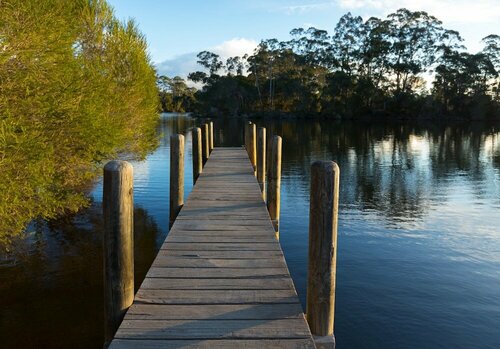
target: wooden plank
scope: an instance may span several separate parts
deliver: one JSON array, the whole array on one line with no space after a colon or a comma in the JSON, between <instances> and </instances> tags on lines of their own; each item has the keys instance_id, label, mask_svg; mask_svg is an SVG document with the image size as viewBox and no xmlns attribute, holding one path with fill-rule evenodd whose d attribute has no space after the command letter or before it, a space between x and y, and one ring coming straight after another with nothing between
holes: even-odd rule
<instances>
[{"instance_id":1,"label":"wooden plank","mask_svg":"<svg viewBox=\"0 0 500 349\"><path fill-rule=\"evenodd\" d=\"M198 219L196 220L176 220L173 229L178 230L205 230L238 231L248 231L258 229L262 229L272 227L271 223L267 220L258 220L254 221L252 220L230 219L221 220L217 221L216 219Z\"/></svg>"},{"instance_id":2,"label":"wooden plank","mask_svg":"<svg viewBox=\"0 0 500 349\"><path fill-rule=\"evenodd\" d=\"M241 278L264 277L284 277L289 276L288 270L285 268L264 268L256 269L234 268L176 268L174 267L170 268L156 267L154 262L147 274L147 277L181 278L197 278L201 279L212 278Z\"/></svg>"},{"instance_id":3,"label":"wooden plank","mask_svg":"<svg viewBox=\"0 0 500 349\"><path fill-rule=\"evenodd\" d=\"M247 171L243 170L230 170L223 172L225 173L220 173L216 171L212 170L209 163L207 167L207 171L204 176L203 179L209 179L216 178L214 179L224 178L230 176L239 176L244 177L246 178L250 176ZM229 166L228 169L230 168Z\"/></svg>"},{"instance_id":4,"label":"wooden plank","mask_svg":"<svg viewBox=\"0 0 500 349\"><path fill-rule=\"evenodd\" d=\"M243 251L239 250L227 251L216 251L196 250L192 249L187 251L185 250L176 250L167 249L160 251L167 255L172 256L187 257L194 256L202 258L235 259L271 258L276 257L282 257L282 253L278 250L268 251Z\"/></svg>"},{"instance_id":5,"label":"wooden plank","mask_svg":"<svg viewBox=\"0 0 500 349\"><path fill-rule=\"evenodd\" d=\"M198 338L205 339L229 338L231 339L280 338L294 339L306 338L310 335L303 325L304 319L252 320L133 320L125 319L116 334L114 338L147 339L194 339Z\"/></svg>"},{"instance_id":6,"label":"wooden plank","mask_svg":"<svg viewBox=\"0 0 500 349\"><path fill-rule=\"evenodd\" d=\"M254 230L237 231L227 230L178 230L176 234L172 234L168 237L175 237L177 238L187 236L199 236L222 237L246 237L253 238L266 237L273 234L273 232L270 232L265 229L261 230L256 229Z\"/></svg>"},{"instance_id":7,"label":"wooden plank","mask_svg":"<svg viewBox=\"0 0 500 349\"><path fill-rule=\"evenodd\" d=\"M250 222L257 221L267 222L269 220L261 215L256 215L251 213L247 214L240 214L236 213L234 214L230 214L223 212L213 214L200 212L202 213L196 214L188 214L178 217L179 221L185 221L200 220L213 222L214 221L234 221L235 218L241 221L246 221Z\"/></svg>"},{"instance_id":8,"label":"wooden plank","mask_svg":"<svg viewBox=\"0 0 500 349\"><path fill-rule=\"evenodd\" d=\"M188 243L192 242L197 243L244 243L263 242L268 243L273 242L276 240L275 236L268 235L264 236L239 236L235 235L227 236L219 236L215 235L211 236L197 236L189 235L177 234L169 239L169 243Z\"/></svg>"},{"instance_id":9,"label":"wooden plank","mask_svg":"<svg viewBox=\"0 0 500 349\"><path fill-rule=\"evenodd\" d=\"M128 319L133 320L197 320L201 319L224 320L252 320L300 318L304 317L301 305L297 304L234 304L230 305L224 304L208 304L203 306L195 305L170 305L144 304L136 303L131 307L127 313Z\"/></svg>"},{"instance_id":10,"label":"wooden plank","mask_svg":"<svg viewBox=\"0 0 500 349\"><path fill-rule=\"evenodd\" d=\"M279 246L277 244L268 242L261 243L257 242L243 243L200 243L194 242L190 243L168 242L161 247L161 249L172 250L178 250L189 251L193 250L218 251L281 251Z\"/></svg>"},{"instance_id":11,"label":"wooden plank","mask_svg":"<svg viewBox=\"0 0 500 349\"><path fill-rule=\"evenodd\" d=\"M253 209L249 207L244 207L244 204L236 204L232 206L225 203L219 203L215 201L208 201L207 206L203 207L201 206L197 206L191 207L187 210L181 215L179 217L189 218L193 216L201 216L205 217L204 220L209 220L213 217L218 216L225 216L229 219L233 216L233 220L237 217L244 216L251 217L257 219L264 220L268 220L267 212L262 209Z\"/></svg>"},{"instance_id":12,"label":"wooden plank","mask_svg":"<svg viewBox=\"0 0 500 349\"><path fill-rule=\"evenodd\" d=\"M227 210L240 209L244 209L251 212L258 210L261 212L265 212L265 207L259 202L252 201L248 202L229 201L229 202L224 201L220 201L208 200L201 199L191 202L189 206L186 206L184 212L197 209L204 208L210 210L216 209L217 208Z\"/></svg>"},{"instance_id":13,"label":"wooden plank","mask_svg":"<svg viewBox=\"0 0 500 349\"><path fill-rule=\"evenodd\" d=\"M275 339L253 340L237 340L233 339L229 340L149 340L136 340L116 339L109 348L114 349L177 349L181 348L186 349L236 349L261 349L265 348L272 349L315 349L314 344L310 338L305 339Z\"/></svg>"},{"instance_id":14,"label":"wooden plank","mask_svg":"<svg viewBox=\"0 0 500 349\"><path fill-rule=\"evenodd\" d=\"M256 196L243 196L241 201L233 200L213 200L218 197L215 195L212 196L208 194L204 193L204 197L199 198L195 201L190 202L190 206L186 206L189 210L202 207L207 209L214 208L220 208L231 209L238 208L250 210L260 210L262 213L265 207L260 204L255 203ZM218 191L217 195L228 195L222 191ZM250 199L254 199L251 202Z\"/></svg>"},{"instance_id":15,"label":"wooden plank","mask_svg":"<svg viewBox=\"0 0 500 349\"><path fill-rule=\"evenodd\" d=\"M299 304L297 296L294 290L184 290L180 292L177 290L168 290L140 289L136 295L135 301L139 303L162 304L197 304L201 305L210 304L260 304L264 303L283 304Z\"/></svg>"},{"instance_id":16,"label":"wooden plank","mask_svg":"<svg viewBox=\"0 0 500 349\"><path fill-rule=\"evenodd\" d=\"M238 279L236 278L228 279L220 278L198 279L186 279L164 278L145 278L141 286L141 289L154 289L177 290L195 290L199 289L206 290L233 290L266 290L293 289L294 287L290 278L287 276L285 277L272 277Z\"/></svg>"},{"instance_id":17,"label":"wooden plank","mask_svg":"<svg viewBox=\"0 0 500 349\"><path fill-rule=\"evenodd\" d=\"M184 268L188 267L193 268L219 268L223 267L230 268L286 268L286 265L283 260L278 258L266 259L237 259L233 260L223 259L211 259L189 258L182 258L160 255L156 258L154 266L157 267L180 267Z\"/></svg>"},{"instance_id":18,"label":"wooden plank","mask_svg":"<svg viewBox=\"0 0 500 349\"><path fill-rule=\"evenodd\" d=\"M207 202L210 201L223 201L229 203L233 201L240 202L251 202L255 201L258 197L254 194L248 195L243 194L239 197L235 197L231 194L222 193L218 191L213 193L213 195L207 196L206 193L192 193L189 199Z\"/></svg>"}]
</instances>

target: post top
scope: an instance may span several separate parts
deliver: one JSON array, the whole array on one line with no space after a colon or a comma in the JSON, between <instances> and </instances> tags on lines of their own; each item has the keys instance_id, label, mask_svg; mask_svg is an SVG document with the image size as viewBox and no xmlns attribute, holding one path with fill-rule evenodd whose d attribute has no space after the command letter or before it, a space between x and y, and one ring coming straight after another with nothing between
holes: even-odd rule
<instances>
[{"instance_id":1,"label":"post top","mask_svg":"<svg viewBox=\"0 0 500 349\"><path fill-rule=\"evenodd\" d=\"M313 170L318 169L316 170L321 170L330 172L334 173L339 171L339 167L338 166L335 162L327 160L319 160L312 163L311 168Z\"/></svg>"},{"instance_id":2,"label":"post top","mask_svg":"<svg viewBox=\"0 0 500 349\"><path fill-rule=\"evenodd\" d=\"M125 171L127 170L132 171L133 167L129 162L121 160L113 160L108 162L107 162L105 166L104 165L104 170L110 172L116 172Z\"/></svg>"},{"instance_id":3,"label":"post top","mask_svg":"<svg viewBox=\"0 0 500 349\"><path fill-rule=\"evenodd\" d=\"M170 138L172 140L176 139L177 140L183 140L184 138L185 137L181 134L172 134Z\"/></svg>"}]
</instances>

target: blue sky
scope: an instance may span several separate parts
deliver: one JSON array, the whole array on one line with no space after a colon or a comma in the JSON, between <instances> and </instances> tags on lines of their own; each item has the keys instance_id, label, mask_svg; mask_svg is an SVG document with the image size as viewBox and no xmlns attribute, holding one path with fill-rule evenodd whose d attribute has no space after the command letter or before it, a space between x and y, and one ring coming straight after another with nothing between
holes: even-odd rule
<instances>
[{"instance_id":1,"label":"blue sky","mask_svg":"<svg viewBox=\"0 0 500 349\"><path fill-rule=\"evenodd\" d=\"M442 20L446 28L458 30L466 40L465 44L471 52L481 49L480 38L492 33L500 34L500 0L254 0L250 1L234 0L108 0L115 9L116 15L121 19L134 18L147 38L152 59L160 73L170 75L184 75L196 69L196 54L203 50L211 50L225 58L229 56L250 53L260 40L268 38L287 39L289 31L294 28L312 26L326 30L331 33L340 16L349 11L366 19L370 16L383 17L401 7L426 11Z\"/></svg>"}]
</instances>

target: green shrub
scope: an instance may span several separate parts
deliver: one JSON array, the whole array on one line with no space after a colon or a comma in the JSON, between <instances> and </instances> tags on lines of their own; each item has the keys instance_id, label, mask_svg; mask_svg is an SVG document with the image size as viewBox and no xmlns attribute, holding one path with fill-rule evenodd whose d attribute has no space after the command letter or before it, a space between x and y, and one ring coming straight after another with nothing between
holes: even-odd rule
<instances>
[{"instance_id":1,"label":"green shrub","mask_svg":"<svg viewBox=\"0 0 500 349\"><path fill-rule=\"evenodd\" d=\"M132 21L121 23L116 19L110 6L103 0L0 0L0 241L8 241L12 235L21 232L28 222L36 217L53 218L60 214L77 210L87 202L84 192L95 177L104 160L125 153L141 158L157 144L156 131L159 104L155 73L147 53L146 41Z\"/></svg>"}]
</instances>

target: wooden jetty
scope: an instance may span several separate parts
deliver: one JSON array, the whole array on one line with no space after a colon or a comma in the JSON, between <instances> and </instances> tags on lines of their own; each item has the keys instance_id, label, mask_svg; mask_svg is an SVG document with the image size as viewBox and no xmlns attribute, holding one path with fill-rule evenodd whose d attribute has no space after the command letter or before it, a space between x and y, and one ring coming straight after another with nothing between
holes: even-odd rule
<instances>
[{"instance_id":1,"label":"wooden jetty","mask_svg":"<svg viewBox=\"0 0 500 349\"><path fill-rule=\"evenodd\" d=\"M202 158L207 163L195 175L196 183L185 204L181 201L169 204L179 209L169 233L140 288L133 299L133 304L127 309L122 321L115 333L112 329L110 349L149 348L290 348L299 349L331 347L317 344L319 337L313 338L289 273L279 242L275 223L271 219L264 199L262 180L257 181L255 167L252 161L253 149L250 158L245 148L211 148L211 154L198 151L200 132L194 129L193 167L197 168ZM179 143L182 149L184 143L182 135L177 144L172 146L172 156L183 156L183 149L178 151ZM171 191L181 192L171 184ZM122 280L117 283L123 285L128 283ZM327 311L333 314L333 307Z\"/></svg>"}]
</instances>

